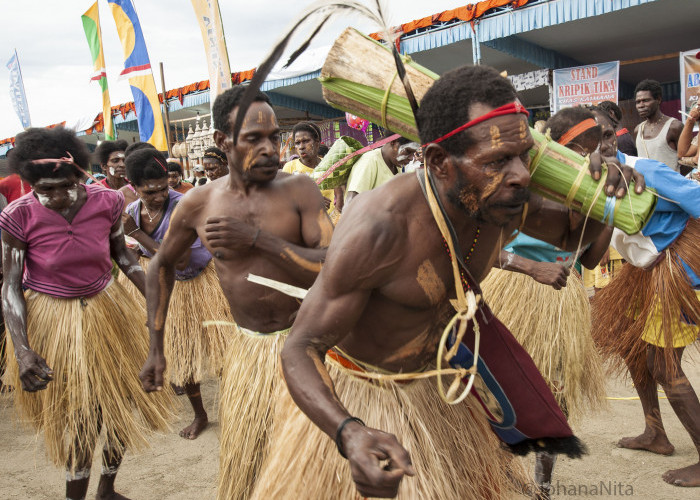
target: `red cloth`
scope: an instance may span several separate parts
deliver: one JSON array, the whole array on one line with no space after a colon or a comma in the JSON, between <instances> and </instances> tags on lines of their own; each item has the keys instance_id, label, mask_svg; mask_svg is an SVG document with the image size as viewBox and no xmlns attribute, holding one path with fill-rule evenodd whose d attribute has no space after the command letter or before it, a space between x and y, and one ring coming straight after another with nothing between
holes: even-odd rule
<instances>
[{"instance_id":1,"label":"red cloth","mask_svg":"<svg viewBox=\"0 0 700 500\"><path fill-rule=\"evenodd\" d=\"M31 191L31 186L26 182L21 180L20 176L17 174L12 174L0 182L0 192L6 199L8 203L10 203Z\"/></svg>"},{"instance_id":2,"label":"red cloth","mask_svg":"<svg viewBox=\"0 0 700 500\"><path fill-rule=\"evenodd\" d=\"M616 132L616 136L619 137L629 132L628 131L626 128L622 128Z\"/></svg>"}]
</instances>

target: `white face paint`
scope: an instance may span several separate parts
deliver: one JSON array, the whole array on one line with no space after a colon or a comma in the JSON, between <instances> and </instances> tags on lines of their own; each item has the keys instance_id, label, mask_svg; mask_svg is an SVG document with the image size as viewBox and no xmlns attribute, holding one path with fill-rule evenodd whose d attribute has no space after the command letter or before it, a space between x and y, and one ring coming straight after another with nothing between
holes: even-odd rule
<instances>
[{"instance_id":1,"label":"white face paint","mask_svg":"<svg viewBox=\"0 0 700 500\"><path fill-rule=\"evenodd\" d=\"M115 176L116 174L115 168L113 167L109 167L109 172L111 176Z\"/></svg>"},{"instance_id":2,"label":"white face paint","mask_svg":"<svg viewBox=\"0 0 700 500\"><path fill-rule=\"evenodd\" d=\"M39 201L43 206L47 206L50 200L48 196L41 194L35 192L36 196Z\"/></svg>"},{"instance_id":3,"label":"white face paint","mask_svg":"<svg viewBox=\"0 0 700 500\"><path fill-rule=\"evenodd\" d=\"M76 202L78 198L78 190L77 186L73 187L68 190L68 195L70 200L72 204Z\"/></svg>"}]
</instances>

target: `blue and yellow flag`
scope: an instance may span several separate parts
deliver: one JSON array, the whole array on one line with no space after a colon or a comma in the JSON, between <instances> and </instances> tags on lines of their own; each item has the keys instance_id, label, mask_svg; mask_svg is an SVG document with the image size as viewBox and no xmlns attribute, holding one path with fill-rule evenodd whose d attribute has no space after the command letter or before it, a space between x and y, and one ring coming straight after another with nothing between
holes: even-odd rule
<instances>
[{"instance_id":1,"label":"blue and yellow flag","mask_svg":"<svg viewBox=\"0 0 700 500\"><path fill-rule=\"evenodd\" d=\"M120 75L128 77L134 99L135 108L141 140L149 143L161 151L168 151L168 146L158 96L152 72L149 58L139 20L131 0L108 0L114 18L125 56L125 66Z\"/></svg>"},{"instance_id":2,"label":"blue and yellow flag","mask_svg":"<svg viewBox=\"0 0 700 500\"><path fill-rule=\"evenodd\" d=\"M114 140L115 138L107 81L101 31L99 17L98 3L96 1L81 17L84 29L88 42L92 57L94 74L90 80L98 81L102 91L103 101L103 117L105 140Z\"/></svg>"}]
</instances>

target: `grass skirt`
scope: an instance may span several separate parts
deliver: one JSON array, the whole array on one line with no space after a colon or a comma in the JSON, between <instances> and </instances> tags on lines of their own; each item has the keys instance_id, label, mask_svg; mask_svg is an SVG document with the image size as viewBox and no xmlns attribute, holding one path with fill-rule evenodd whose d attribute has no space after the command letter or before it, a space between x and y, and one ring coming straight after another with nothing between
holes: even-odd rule
<instances>
[{"instance_id":1,"label":"grass skirt","mask_svg":"<svg viewBox=\"0 0 700 500\"><path fill-rule=\"evenodd\" d=\"M569 277L565 288L558 290L543 284L524 274L494 269L481 284L485 299L496 317L504 323L531 357L556 398L557 402L571 421L580 421L587 411L604 407L606 399L604 372L601 358L592 339L589 300L580 278L572 272Z\"/></svg>"},{"instance_id":2,"label":"grass skirt","mask_svg":"<svg viewBox=\"0 0 700 500\"><path fill-rule=\"evenodd\" d=\"M148 447L148 430L167 430L173 399L170 391L147 394L143 391L138 375L148 353L148 337L142 312L119 283L113 282L101 292L89 298L62 299L29 290L25 294L27 305L27 331L30 347L43 357L54 372L54 377L45 390L33 393L22 390L11 340L8 334L8 362L6 379L14 388L15 406L22 417L30 423L37 432L43 431L47 454L56 465L75 464L83 458L81 450L91 453L99 435L100 417L108 441L117 448L121 442L125 448L135 450Z\"/></svg>"},{"instance_id":3,"label":"grass skirt","mask_svg":"<svg viewBox=\"0 0 700 500\"><path fill-rule=\"evenodd\" d=\"M672 348L692 344L698 336L700 321L700 302L687 277L681 259L696 273L700 276L700 253L697 248L700 241L700 220L690 219L685 230L673 244L663 252L661 259L650 269L635 268L627 262L609 285L597 293L592 301L593 336L606 360L610 360L613 371L623 372L628 366L634 379L647 371L647 357L646 350L649 343L663 348L663 361L670 377L675 377L676 360Z\"/></svg>"},{"instance_id":4,"label":"grass skirt","mask_svg":"<svg viewBox=\"0 0 700 500\"><path fill-rule=\"evenodd\" d=\"M279 357L285 337L284 333L265 335L254 337L238 331L229 341L220 387L219 421L220 425L220 452L218 500L239 500L249 498L268 449L268 437L273 421L273 411L275 399L284 383L279 364ZM303 495L295 498L314 498Z\"/></svg>"},{"instance_id":5,"label":"grass skirt","mask_svg":"<svg viewBox=\"0 0 700 500\"><path fill-rule=\"evenodd\" d=\"M220 287L219 281L212 261L196 278L183 281L175 281L166 318L164 341L164 351L167 362L166 378L179 387L190 381L198 382L209 376L215 376L220 374L228 340L234 335L233 320L228 303ZM143 308L145 308L145 300L138 290L125 275L120 273L120 282L127 282L125 286L132 293ZM142 257L139 262L145 270L150 259ZM213 321L210 326L203 326L203 321Z\"/></svg>"},{"instance_id":6,"label":"grass skirt","mask_svg":"<svg viewBox=\"0 0 700 500\"><path fill-rule=\"evenodd\" d=\"M371 383L356 376L329 360L326 364L337 394L351 415L361 418L367 425L395 435L410 454L417 476L402 479L397 499L474 499L513 498L513 467L521 468L520 462L502 448L492 432L478 404L471 398L459 405L447 405L439 397L434 380L425 379L402 385L394 382ZM340 456L333 441L318 428L295 404L285 387L276 404L275 423L270 449L253 494L254 499L286 499L343 500L360 498L352 478L349 463Z\"/></svg>"}]
</instances>

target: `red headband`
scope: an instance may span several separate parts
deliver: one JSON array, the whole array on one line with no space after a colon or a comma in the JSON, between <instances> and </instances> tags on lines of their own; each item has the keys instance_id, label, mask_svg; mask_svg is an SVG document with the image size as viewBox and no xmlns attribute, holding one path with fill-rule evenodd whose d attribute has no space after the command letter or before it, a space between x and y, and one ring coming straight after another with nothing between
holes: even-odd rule
<instances>
[{"instance_id":1,"label":"red headband","mask_svg":"<svg viewBox=\"0 0 700 500\"><path fill-rule=\"evenodd\" d=\"M421 147L424 147L431 143L439 143L463 131L487 120L496 117L511 114L524 114L529 117L529 112L518 102L512 102L494 109L470 121L451 131L439 138L431 141Z\"/></svg>"},{"instance_id":2,"label":"red headband","mask_svg":"<svg viewBox=\"0 0 700 500\"><path fill-rule=\"evenodd\" d=\"M569 143L574 139L588 130L598 125L593 118L590 118L585 120L570 128L567 132L563 134L557 142L564 146Z\"/></svg>"}]
</instances>

